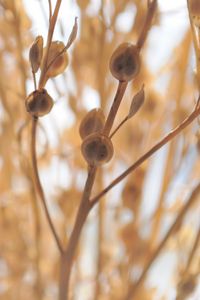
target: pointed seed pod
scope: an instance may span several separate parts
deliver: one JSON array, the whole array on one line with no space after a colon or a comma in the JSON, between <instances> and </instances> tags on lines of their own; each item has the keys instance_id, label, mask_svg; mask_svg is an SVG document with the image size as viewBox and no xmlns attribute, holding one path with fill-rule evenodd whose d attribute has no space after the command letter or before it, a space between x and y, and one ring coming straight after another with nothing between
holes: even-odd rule
<instances>
[{"instance_id":1,"label":"pointed seed pod","mask_svg":"<svg viewBox=\"0 0 200 300\"><path fill-rule=\"evenodd\" d=\"M85 159L88 163L90 165L95 165L95 166L103 164L109 161L112 157L114 152L112 143L110 139L106 136L102 134L96 133L94 133L85 138L84 140L81 147L81 149L82 153Z\"/></svg>"},{"instance_id":2,"label":"pointed seed pod","mask_svg":"<svg viewBox=\"0 0 200 300\"><path fill-rule=\"evenodd\" d=\"M68 55L66 51L62 49L65 49L65 46L63 42L57 41L53 41L51 44L49 51L47 65L47 71L46 76L49 78L54 77L58 75L63 73L66 68L68 64ZM44 49L44 52L46 52L46 46Z\"/></svg>"},{"instance_id":3,"label":"pointed seed pod","mask_svg":"<svg viewBox=\"0 0 200 300\"><path fill-rule=\"evenodd\" d=\"M192 19L195 25L199 27L200 27L200 1L198 0L189 0L189 5L190 13L192 17Z\"/></svg>"},{"instance_id":4,"label":"pointed seed pod","mask_svg":"<svg viewBox=\"0 0 200 300\"><path fill-rule=\"evenodd\" d=\"M49 95L45 89L41 89L43 90L37 90L31 93L26 99L25 103L27 111L33 116L38 117L44 116L50 112L53 106L53 100L50 95Z\"/></svg>"},{"instance_id":5,"label":"pointed seed pod","mask_svg":"<svg viewBox=\"0 0 200 300\"><path fill-rule=\"evenodd\" d=\"M86 137L92 133L99 132L103 129L105 121L105 117L101 108L95 108L88 112L84 118L82 120L79 128L79 132L82 139L86 138Z\"/></svg>"},{"instance_id":6,"label":"pointed seed pod","mask_svg":"<svg viewBox=\"0 0 200 300\"><path fill-rule=\"evenodd\" d=\"M36 73L38 70L40 66L43 54L43 37L41 36L37 36L35 40L30 49L29 54L29 59L33 73Z\"/></svg>"},{"instance_id":7,"label":"pointed seed pod","mask_svg":"<svg viewBox=\"0 0 200 300\"><path fill-rule=\"evenodd\" d=\"M120 81L129 81L136 77L139 72L140 68L140 64L139 49L134 45L130 43L123 43L115 50L111 57L110 62L110 70L113 76Z\"/></svg>"}]
</instances>

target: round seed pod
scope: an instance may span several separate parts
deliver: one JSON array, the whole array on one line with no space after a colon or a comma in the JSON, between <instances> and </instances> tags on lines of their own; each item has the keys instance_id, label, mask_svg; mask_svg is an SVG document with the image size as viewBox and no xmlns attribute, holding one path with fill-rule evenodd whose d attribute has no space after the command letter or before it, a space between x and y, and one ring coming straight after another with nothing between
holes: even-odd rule
<instances>
[{"instance_id":1,"label":"round seed pod","mask_svg":"<svg viewBox=\"0 0 200 300\"><path fill-rule=\"evenodd\" d=\"M105 117L101 108L95 108L88 112L84 118L82 120L80 124L79 131L79 133L82 139L84 139L89 135L92 133L99 132L103 129L105 121Z\"/></svg>"},{"instance_id":2,"label":"round seed pod","mask_svg":"<svg viewBox=\"0 0 200 300\"><path fill-rule=\"evenodd\" d=\"M200 27L200 1L198 0L189 0L189 7L192 18L193 21L196 26Z\"/></svg>"},{"instance_id":3,"label":"round seed pod","mask_svg":"<svg viewBox=\"0 0 200 300\"><path fill-rule=\"evenodd\" d=\"M27 110L32 116L39 117L43 116L49 113L51 110L53 106L53 100L50 95L49 95L45 89L41 89L43 90L37 90L33 92L26 98L25 105Z\"/></svg>"},{"instance_id":4,"label":"round seed pod","mask_svg":"<svg viewBox=\"0 0 200 300\"><path fill-rule=\"evenodd\" d=\"M85 159L88 163L90 165L100 165L108 162L112 157L114 152L112 143L110 139L106 136L102 134L96 133L94 133L85 138L84 140L81 147L81 149L82 153Z\"/></svg>"},{"instance_id":5,"label":"round seed pod","mask_svg":"<svg viewBox=\"0 0 200 300\"><path fill-rule=\"evenodd\" d=\"M110 70L113 76L120 81L129 81L133 79L139 72L140 68L140 64L139 49L134 45L130 43L123 43L115 50L111 57L110 62Z\"/></svg>"},{"instance_id":6,"label":"round seed pod","mask_svg":"<svg viewBox=\"0 0 200 300\"><path fill-rule=\"evenodd\" d=\"M48 78L55 77L60 74L63 73L67 66L69 61L68 60L68 55L66 51L62 51L65 47L64 43L59 41L53 41L51 44L48 55L47 66L46 65L47 69L46 75ZM44 49L44 55L46 51L46 46ZM63 52L62 53L62 54L59 53Z\"/></svg>"}]
</instances>

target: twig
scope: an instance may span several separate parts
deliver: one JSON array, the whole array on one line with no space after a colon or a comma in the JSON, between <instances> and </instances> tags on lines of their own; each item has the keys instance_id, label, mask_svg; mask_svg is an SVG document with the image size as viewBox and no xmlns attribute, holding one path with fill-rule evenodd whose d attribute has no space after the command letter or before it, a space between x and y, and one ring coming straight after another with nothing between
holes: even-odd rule
<instances>
[{"instance_id":1,"label":"twig","mask_svg":"<svg viewBox=\"0 0 200 300\"><path fill-rule=\"evenodd\" d=\"M48 0L49 10L49 24L50 24L52 16L52 7L51 0Z\"/></svg>"},{"instance_id":2,"label":"twig","mask_svg":"<svg viewBox=\"0 0 200 300\"><path fill-rule=\"evenodd\" d=\"M154 16L156 10L157 4L157 0L151 0L153 1L148 0L147 14L146 17L145 22L139 37L138 39L137 46L140 50L143 46L145 41L149 30L151 26L152 20Z\"/></svg>"},{"instance_id":3,"label":"twig","mask_svg":"<svg viewBox=\"0 0 200 300\"><path fill-rule=\"evenodd\" d=\"M135 296L144 280L150 268L160 253L163 249L175 229L182 220L188 211L195 202L200 192L200 182L195 188L191 194L189 199L185 205L183 207L179 213L173 224L172 224L170 228L163 239L153 253L146 265L140 277L137 282L133 285L131 285L126 296L123 300L129 300L133 299L133 296Z\"/></svg>"},{"instance_id":4,"label":"twig","mask_svg":"<svg viewBox=\"0 0 200 300\"><path fill-rule=\"evenodd\" d=\"M41 72L39 83L39 89L43 88L46 82L46 78L45 77L46 73L46 69L47 65L49 51L51 44L54 31L55 26L57 19L60 7L62 0L57 0L54 12L51 18L51 21L49 27L47 41L46 51L45 53L44 60Z\"/></svg>"},{"instance_id":5,"label":"twig","mask_svg":"<svg viewBox=\"0 0 200 300\"><path fill-rule=\"evenodd\" d=\"M89 167L88 176L85 185L80 205L78 211L74 227L68 243L67 249L64 252L61 258L60 282L59 296L59 300L66 300L68 299L69 287L69 282L71 271L73 260L81 232L86 219L89 213L91 208L91 204L89 201L89 199L92 189L95 178L96 172L96 167Z\"/></svg>"},{"instance_id":6,"label":"twig","mask_svg":"<svg viewBox=\"0 0 200 300\"><path fill-rule=\"evenodd\" d=\"M196 237L194 241L194 243L188 258L186 266L184 272L183 277L188 273L188 269L189 270L193 259L198 247L200 240L200 228L199 226Z\"/></svg>"},{"instance_id":7,"label":"twig","mask_svg":"<svg viewBox=\"0 0 200 300\"><path fill-rule=\"evenodd\" d=\"M121 103L123 97L128 84L128 82L120 82L119 80L118 87L118 88L113 102L108 116L104 127L103 134L107 135L108 136L112 127L113 124L118 110Z\"/></svg>"},{"instance_id":8,"label":"twig","mask_svg":"<svg viewBox=\"0 0 200 300\"><path fill-rule=\"evenodd\" d=\"M35 183L35 187L40 197L42 204L44 208L45 214L50 228L54 237L59 250L62 255L63 251L62 245L59 238L57 234L54 226L52 221L48 210L44 193L40 180L38 172L37 160L36 155L36 131L38 118L33 118L32 121L32 125L31 144L31 151L32 163L34 179Z\"/></svg>"},{"instance_id":9,"label":"twig","mask_svg":"<svg viewBox=\"0 0 200 300\"><path fill-rule=\"evenodd\" d=\"M110 135L109 138L112 139L112 138L116 133L124 124L124 123L129 119L127 115L120 123L113 131Z\"/></svg>"},{"instance_id":10,"label":"twig","mask_svg":"<svg viewBox=\"0 0 200 300\"><path fill-rule=\"evenodd\" d=\"M125 171L108 185L105 189L89 201L93 202L93 206L97 203L99 199L103 196L111 189L115 186L125 178L146 160L158 150L166 144L176 136L184 129L190 124L192 123L195 118L197 118L200 113L200 106L196 106L193 112L179 125L167 135L159 142L155 145L148 151L142 156L133 164Z\"/></svg>"}]
</instances>

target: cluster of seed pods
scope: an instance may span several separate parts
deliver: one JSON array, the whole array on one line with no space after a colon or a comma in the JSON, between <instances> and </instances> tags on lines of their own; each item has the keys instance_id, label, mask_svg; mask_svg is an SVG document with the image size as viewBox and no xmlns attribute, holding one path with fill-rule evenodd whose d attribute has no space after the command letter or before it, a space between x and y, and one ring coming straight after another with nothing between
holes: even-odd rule
<instances>
[{"instance_id":1,"label":"cluster of seed pods","mask_svg":"<svg viewBox=\"0 0 200 300\"><path fill-rule=\"evenodd\" d=\"M100 165L108 162L112 158L114 151L112 142L110 138L106 135L104 133L105 118L101 109L94 109L87 113L87 114L80 124L80 135L83 140L81 148L83 156L89 165ZM140 69L140 65L139 50L136 46L130 43L123 43L115 50L111 57L109 67L110 65L110 70L113 76L121 82L127 82L131 80L136 77Z\"/></svg>"}]
</instances>

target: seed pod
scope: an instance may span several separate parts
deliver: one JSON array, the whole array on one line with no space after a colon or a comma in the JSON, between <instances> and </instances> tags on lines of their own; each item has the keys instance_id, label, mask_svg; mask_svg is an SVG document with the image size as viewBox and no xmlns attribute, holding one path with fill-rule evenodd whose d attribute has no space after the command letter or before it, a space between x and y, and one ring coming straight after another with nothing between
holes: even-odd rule
<instances>
[{"instance_id":1,"label":"seed pod","mask_svg":"<svg viewBox=\"0 0 200 300\"><path fill-rule=\"evenodd\" d=\"M55 77L60 74L63 73L66 68L68 64L68 55L66 51L62 49L65 49L65 46L63 42L57 41L53 41L55 42L52 42L49 50L47 64L46 69L47 67L47 71L46 75L48 78ZM46 52L46 46L44 49L44 52Z\"/></svg>"},{"instance_id":2,"label":"seed pod","mask_svg":"<svg viewBox=\"0 0 200 300\"><path fill-rule=\"evenodd\" d=\"M102 130L105 122L105 117L101 108L95 108L88 112L81 122L79 129L79 132L82 139L86 138L86 137L92 133L99 132Z\"/></svg>"},{"instance_id":3,"label":"seed pod","mask_svg":"<svg viewBox=\"0 0 200 300\"><path fill-rule=\"evenodd\" d=\"M44 116L50 112L53 106L53 100L50 96L45 89L41 89L43 90L37 90L31 93L26 99L25 103L27 111L33 116L38 117Z\"/></svg>"},{"instance_id":4,"label":"seed pod","mask_svg":"<svg viewBox=\"0 0 200 300\"><path fill-rule=\"evenodd\" d=\"M33 73L36 73L38 70L40 66L43 54L43 37L41 36L37 36L35 40L30 49L29 54L29 60L31 64L31 66Z\"/></svg>"},{"instance_id":5,"label":"seed pod","mask_svg":"<svg viewBox=\"0 0 200 300\"><path fill-rule=\"evenodd\" d=\"M82 153L85 159L88 163L90 165L100 165L109 161L112 157L114 152L112 143L110 139L106 136L102 134L96 133L94 133L90 135L83 141L81 148Z\"/></svg>"},{"instance_id":6,"label":"seed pod","mask_svg":"<svg viewBox=\"0 0 200 300\"><path fill-rule=\"evenodd\" d=\"M139 72L140 68L140 64L139 49L134 45L130 43L123 43L115 50L111 57L110 62L110 70L113 76L120 81L129 81L133 79Z\"/></svg>"},{"instance_id":7,"label":"seed pod","mask_svg":"<svg viewBox=\"0 0 200 300\"><path fill-rule=\"evenodd\" d=\"M200 27L200 1L198 0L189 0L189 5L190 13L192 17L192 19L195 25L199 27Z\"/></svg>"}]
</instances>

